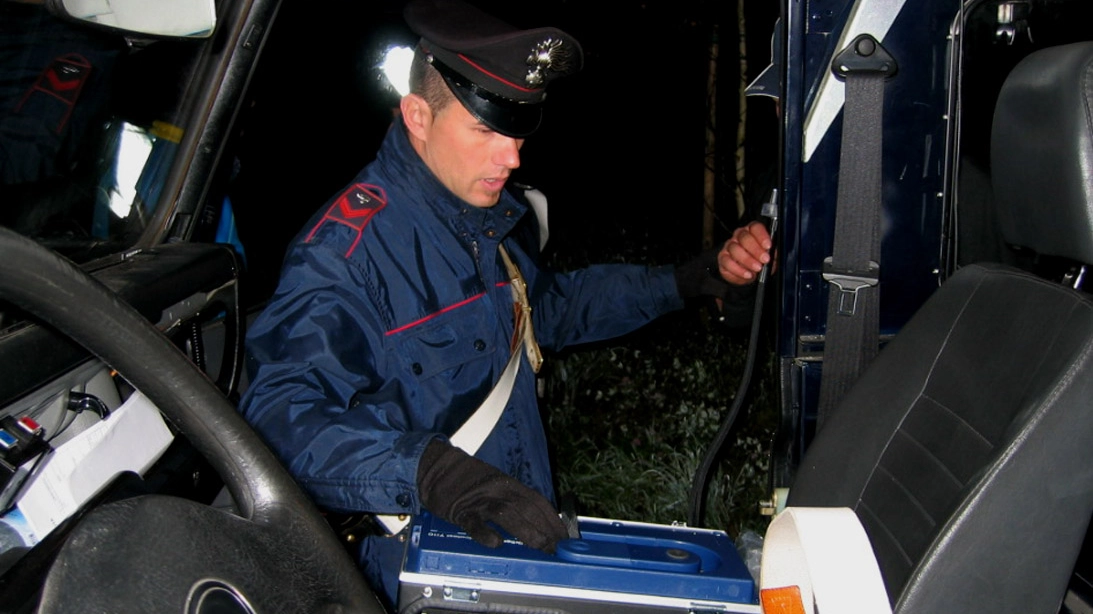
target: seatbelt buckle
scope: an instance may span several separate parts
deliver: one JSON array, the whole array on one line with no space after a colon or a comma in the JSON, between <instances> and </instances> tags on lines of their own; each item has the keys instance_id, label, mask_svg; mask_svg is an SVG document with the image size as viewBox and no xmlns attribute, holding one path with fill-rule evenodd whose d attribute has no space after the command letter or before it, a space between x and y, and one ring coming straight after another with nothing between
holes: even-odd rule
<instances>
[{"instance_id":1,"label":"seatbelt buckle","mask_svg":"<svg viewBox=\"0 0 1093 614\"><path fill-rule=\"evenodd\" d=\"M877 286L879 281L879 264L874 261L869 261L865 270L846 268L838 268L832 265L832 257L828 257L823 261L822 278L838 288L839 296L837 304L837 311L839 315L850 316L854 315L856 311L858 291L864 288Z\"/></svg>"}]
</instances>

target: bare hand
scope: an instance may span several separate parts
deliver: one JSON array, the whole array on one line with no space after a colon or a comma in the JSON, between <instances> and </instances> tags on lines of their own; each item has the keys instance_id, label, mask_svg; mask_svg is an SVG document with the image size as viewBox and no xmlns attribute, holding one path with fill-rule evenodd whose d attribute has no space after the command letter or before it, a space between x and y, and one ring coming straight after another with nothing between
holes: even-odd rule
<instances>
[{"instance_id":1,"label":"bare hand","mask_svg":"<svg viewBox=\"0 0 1093 614\"><path fill-rule=\"evenodd\" d=\"M774 259L771 253L772 243L768 230L761 222L756 221L735 230L732 236L724 245L718 255L719 272L724 280L733 285L745 285L754 281L764 264L771 263Z\"/></svg>"}]
</instances>

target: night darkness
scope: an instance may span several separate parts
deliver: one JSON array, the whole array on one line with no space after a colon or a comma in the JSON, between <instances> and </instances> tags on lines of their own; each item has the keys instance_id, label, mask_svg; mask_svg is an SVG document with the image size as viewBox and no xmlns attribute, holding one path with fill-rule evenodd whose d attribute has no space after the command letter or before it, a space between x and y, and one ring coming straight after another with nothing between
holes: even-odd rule
<instances>
[{"instance_id":1,"label":"night darkness","mask_svg":"<svg viewBox=\"0 0 1093 614\"><path fill-rule=\"evenodd\" d=\"M565 0L518 3L483 0L480 6L519 27L556 26L577 37L586 52L583 72L552 84L542 129L526 142L515 179L542 189L550 199L551 249L573 260L675 262L700 251L708 96L707 84L712 26L716 22L720 46L717 135L717 240L723 240L736 225L734 186L734 146L738 121L737 88L740 79L736 3L687 0L614 3L608 6ZM414 41L401 20L401 1L312 3L286 0L254 78L251 100L241 117L240 169L232 193L257 292L271 290L285 244L315 210L371 160L398 104L393 94L384 94L376 63L389 40ZM773 160L773 105L766 98L749 98L746 199L754 209L768 191ZM777 3L754 0L747 7L749 72L756 74L769 63L770 34Z\"/></svg>"}]
</instances>

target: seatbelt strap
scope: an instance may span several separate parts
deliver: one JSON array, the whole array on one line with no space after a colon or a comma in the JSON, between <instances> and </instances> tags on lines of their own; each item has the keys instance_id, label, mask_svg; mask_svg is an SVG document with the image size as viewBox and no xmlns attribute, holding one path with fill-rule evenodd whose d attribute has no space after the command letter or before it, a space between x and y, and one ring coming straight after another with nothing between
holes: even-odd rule
<instances>
[{"instance_id":1,"label":"seatbelt strap","mask_svg":"<svg viewBox=\"0 0 1093 614\"><path fill-rule=\"evenodd\" d=\"M833 59L832 70L846 82L833 255L824 260L823 279L830 284L817 426L818 430L830 412L876 355L879 348L879 282L881 249L880 214L882 203L882 135L885 80L896 72L896 62L872 36L864 33L855 38L848 47Z\"/></svg>"},{"instance_id":2,"label":"seatbelt strap","mask_svg":"<svg viewBox=\"0 0 1093 614\"><path fill-rule=\"evenodd\" d=\"M507 365L493 388L478 408L449 439L450 444L472 455L478 450L498 421L506 406L519 370L521 354L526 354L533 370L537 373L541 367L543 360L540 348L535 338L531 320L531 308L527 293L527 286L523 276L501 244L499 250L509 274L514 304L514 333ZM406 514L393 515L377 514L374 518L388 534L398 534L410 523L410 516Z\"/></svg>"},{"instance_id":3,"label":"seatbelt strap","mask_svg":"<svg viewBox=\"0 0 1093 614\"><path fill-rule=\"evenodd\" d=\"M473 455L485 440L496 424L506 405L520 365L521 346L528 358L533 371L538 372L543 362L542 354L535 338L531 320L531 308L527 295L526 281L502 245L498 248L509 272L514 302L514 334L510 357L506 368L490 393L479 407L450 438L451 444Z\"/></svg>"}]
</instances>

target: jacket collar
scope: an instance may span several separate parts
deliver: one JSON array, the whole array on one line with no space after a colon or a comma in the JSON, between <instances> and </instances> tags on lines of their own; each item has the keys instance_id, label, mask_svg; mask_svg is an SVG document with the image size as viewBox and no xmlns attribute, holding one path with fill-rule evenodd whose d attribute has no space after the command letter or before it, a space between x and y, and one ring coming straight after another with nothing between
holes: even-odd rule
<instances>
[{"instance_id":1,"label":"jacket collar","mask_svg":"<svg viewBox=\"0 0 1093 614\"><path fill-rule=\"evenodd\" d=\"M417 202L428 207L435 215L486 237L500 239L507 235L526 212L527 207L509 192L511 188L507 186L497 204L489 208L474 207L456 196L439 181L411 145L405 126L397 119L389 129L378 154L377 159L387 176L398 183L403 193L418 195Z\"/></svg>"}]
</instances>

